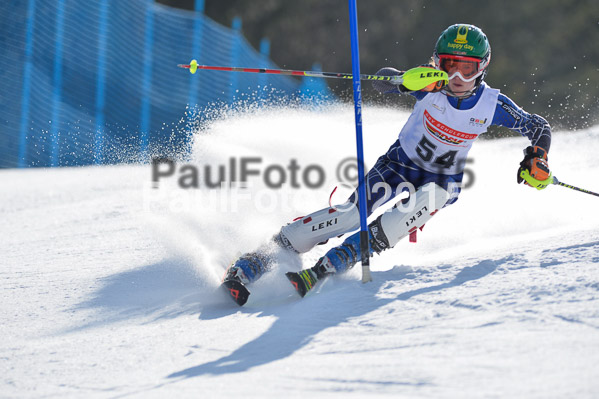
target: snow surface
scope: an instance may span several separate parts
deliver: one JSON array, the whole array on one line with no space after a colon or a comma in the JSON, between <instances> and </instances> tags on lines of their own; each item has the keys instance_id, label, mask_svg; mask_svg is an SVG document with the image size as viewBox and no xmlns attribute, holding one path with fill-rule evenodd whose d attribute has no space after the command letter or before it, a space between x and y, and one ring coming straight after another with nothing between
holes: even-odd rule
<instances>
[{"instance_id":1,"label":"snow surface","mask_svg":"<svg viewBox=\"0 0 599 399\"><path fill-rule=\"evenodd\" d=\"M470 153L475 180L454 205L439 212L420 233L417 245L405 241L372 260L373 283L361 284L359 266L344 275L328 279L301 300L284 277L284 271L300 269L298 259L285 260L251 287L252 294L246 306L239 308L216 289L227 265L240 253L257 247L289 220L324 207L337 181L334 170L340 161L355 154L353 110L349 106L317 110L285 109L256 110L224 117L207 127L197 141L190 164L197 166L201 176L206 165L228 165L230 157L262 157L262 169L271 164L288 165L294 158L302 171L312 164L323 165L327 180L318 190L305 186L267 190L258 175L248 189L179 189L178 180L182 173L161 180L159 188L153 188L150 165L17 170L0 170L1 260L0 397L34 397L342 397L469 398L593 398L599 396L599 199L555 185L541 192L515 183L516 170L527 139L480 140ZM550 158L552 170L562 181L597 191L599 127L584 131L555 133ZM364 108L365 151L368 166L393 143L408 114L394 109ZM310 267L337 239L303 256L303 266ZM333 200L340 203L348 191L339 190Z\"/></svg>"}]
</instances>

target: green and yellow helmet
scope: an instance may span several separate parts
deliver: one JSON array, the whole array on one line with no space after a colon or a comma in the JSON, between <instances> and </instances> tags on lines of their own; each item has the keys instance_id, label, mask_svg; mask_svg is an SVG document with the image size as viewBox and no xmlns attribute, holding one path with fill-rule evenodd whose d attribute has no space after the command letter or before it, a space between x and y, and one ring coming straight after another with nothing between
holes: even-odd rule
<instances>
[{"instance_id":1,"label":"green and yellow helmet","mask_svg":"<svg viewBox=\"0 0 599 399\"><path fill-rule=\"evenodd\" d=\"M476 83L472 92L478 88L486 75L491 56L491 50L489 42L486 36L481 29L473 25L467 24L456 24L449 27L442 33L437 41L434 51L433 58L438 68L447 72L450 79L458 75L463 81L470 82L476 79ZM449 91L447 94L452 95Z\"/></svg>"}]
</instances>

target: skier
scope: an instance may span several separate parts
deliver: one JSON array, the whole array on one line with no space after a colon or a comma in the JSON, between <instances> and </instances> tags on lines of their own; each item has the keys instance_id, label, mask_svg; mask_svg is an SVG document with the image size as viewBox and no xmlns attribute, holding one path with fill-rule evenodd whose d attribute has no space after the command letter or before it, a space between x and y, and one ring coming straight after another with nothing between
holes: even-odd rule
<instances>
[{"instance_id":1,"label":"skier","mask_svg":"<svg viewBox=\"0 0 599 399\"><path fill-rule=\"evenodd\" d=\"M551 129L546 120L540 116L527 113L497 89L490 88L484 81L491 57L491 48L486 35L475 25L455 24L442 31L434 49L431 67L447 72L449 82L441 80L420 91L410 92L402 85L396 85L387 81L373 81L374 88L384 94L410 94L417 100L412 113L401 131L397 140L367 174L365 182L367 191L367 214L372 214L374 207L390 200L411 185L409 200L411 205L406 207L406 200L401 201L368 225L370 256L392 247L408 235L413 241L417 231L441 209L456 202L460 189L466 157L474 141L492 125L504 126L527 137L530 141L518 170L517 181L539 189L546 188L552 177L546 160L551 141ZM325 208L286 225L272 238L278 247L297 253L307 252L316 245L359 228L359 204L356 190L344 206ZM286 274L302 298L321 278L351 269L361 258L359 231L347 238L341 245L331 249L311 268L295 273ZM239 305L244 304L249 294L245 285L256 280L269 269L273 259L271 243L243 256L230 266L222 283ZM376 75L402 75L397 69L386 67L378 71ZM392 189L389 199L387 190L380 190L381 184Z\"/></svg>"}]
</instances>

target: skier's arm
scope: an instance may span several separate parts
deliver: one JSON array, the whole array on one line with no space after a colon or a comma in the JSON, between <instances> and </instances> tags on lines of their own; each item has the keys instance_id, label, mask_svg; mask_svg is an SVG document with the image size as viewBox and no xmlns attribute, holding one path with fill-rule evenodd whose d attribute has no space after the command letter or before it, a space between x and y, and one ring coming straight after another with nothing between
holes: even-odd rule
<instances>
[{"instance_id":1,"label":"skier's arm","mask_svg":"<svg viewBox=\"0 0 599 399\"><path fill-rule=\"evenodd\" d=\"M551 179L551 173L547 162L548 158L547 156L551 143L551 128L547 121L542 117L538 115L528 113L516 105L513 101L503 94L500 94L492 124L495 125L504 126L525 136L530 140L531 145L524 150L524 158L519 167L517 177L517 182L526 184L539 189L546 188Z\"/></svg>"},{"instance_id":2,"label":"skier's arm","mask_svg":"<svg viewBox=\"0 0 599 399\"><path fill-rule=\"evenodd\" d=\"M388 81L383 81L373 80L372 83L373 88L383 94L388 94L392 93L397 94L403 94L409 91L402 85L397 85ZM394 68L390 67L384 67L379 70L376 74L378 76L398 76L403 75L404 71L400 71Z\"/></svg>"},{"instance_id":3,"label":"skier's arm","mask_svg":"<svg viewBox=\"0 0 599 399\"><path fill-rule=\"evenodd\" d=\"M551 128L548 122L542 117L538 115L529 113L525 111L517 105L507 96L500 94L498 100L492 124L506 127L521 134L529 139L533 147L538 146L545 150L545 152L549 152L551 141Z\"/></svg>"}]
</instances>

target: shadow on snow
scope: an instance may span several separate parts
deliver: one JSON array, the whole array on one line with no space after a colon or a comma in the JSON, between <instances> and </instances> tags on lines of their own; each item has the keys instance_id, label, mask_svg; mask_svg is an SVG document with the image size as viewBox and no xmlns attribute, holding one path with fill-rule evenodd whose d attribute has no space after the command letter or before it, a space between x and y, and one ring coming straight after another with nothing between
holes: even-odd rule
<instances>
[{"instance_id":1,"label":"shadow on snow","mask_svg":"<svg viewBox=\"0 0 599 399\"><path fill-rule=\"evenodd\" d=\"M470 281L479 279L493 272L497 267L514 258L509 257L499 260L484 260L473 266L464 268L449 282L406 292L394 298L377 298L376 293L390 281L398 281L408 277L403 273L399 274L394 270L383 272L373 272L373 282L365 285L359 283L351 284L345 282L337 292L329 290L321 295L310 295L300 301L272 308L260 309L261 316L277 316L276 320L267 331L255 339L238 348L232 353L217 360L205 363L170 374L168 378L190 378L210 374L214 375L244 372L251 368L273 362L289 356L310 342L313 337L325 329L336 326L349 320L369 313L397 300L407 300L415 296L458 286ZM213 318L225 316L225 311L211 310L199 318ZM241 308L243 312L252 312L251 309ZM336 306L336 300L343 302L341 306Z\"/></svg>"},{"instance_id":2,"label":"shadow on snow","mask_svg":"<svg viewBox=\"0 0 599 399\"><path fill-rule=\"evenodd\" d=\"M102 286L90 299L78 305L74 310L97 310L101 312L93 321L61 333L66 333L105 325L135 318L146 318L146 323L161 319L177 317L184 314L196 314L198 310L198 303L209 303L212 299L215 288L206 282L187 261L179 259L168 259L160 262L113 275L100 279Z\"/></svg>"}]
</instances>

